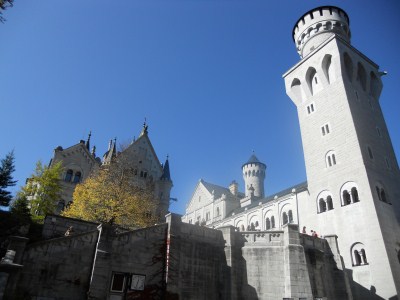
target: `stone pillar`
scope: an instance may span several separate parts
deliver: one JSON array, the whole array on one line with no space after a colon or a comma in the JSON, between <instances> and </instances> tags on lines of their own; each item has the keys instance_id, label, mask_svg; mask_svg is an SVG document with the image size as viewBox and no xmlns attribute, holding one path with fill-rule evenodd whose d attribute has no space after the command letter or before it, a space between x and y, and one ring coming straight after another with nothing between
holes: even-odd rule
<instances>
[{"instance_id":1,"label":"stone pillar","mask_svg":"<svg viewBox=\"0 0 400 300\"><path fill-rule=\"evenodd\" d=\"M304 249L300 244L300 239L298 229L298 225L294 224L288 224L283 227L284 233L284 247L285 291L285 297L290 298L299 299L297 298L313 299L310 281L307 266Z\"/></svg>"},{"instance_id":2,"label":"stone pillar","mask_svg":"<svg viewBox=\"0 0 400 300\"><path fill-rule=\"evenodd\" d=\"M0 299L11 299L16 287L18 272L23 266L21 264L26 245L29 240L28 238L15 236L11 236L9 239L10 243L9 243L7 252L4 258L1 259L0 266ZM6 296L9 295L10 297Z\"/></svg>"}]
</instances>

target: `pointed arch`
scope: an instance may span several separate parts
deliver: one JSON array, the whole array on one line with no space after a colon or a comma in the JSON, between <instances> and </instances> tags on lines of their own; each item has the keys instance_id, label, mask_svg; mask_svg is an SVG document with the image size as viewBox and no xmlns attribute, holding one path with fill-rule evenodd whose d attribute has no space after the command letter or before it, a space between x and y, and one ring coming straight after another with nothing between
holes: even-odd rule
<instances>
[{"instance_id":1,"label":"pointed arch","mask_svg":"<svg viewBox=\"0 0 400 300\"><path fill-rule=\"evenodd\" d=\"M326 54L322 61L322 69L324 74L326 78L328 83L330 83L333 78L334 77L332 73L333 73L333 68L332 70L331 65L332 55L328 54Z\"/></svg>"},{"instance_id":2,"label":"pointed arch","mask_svg":"<svg viewBox=\"0 0 400 300\"><path fill-rule=\"evenodd\" d=\"M349 55L345 52L343 56L344 65L346 73L347 76L350 81L351 83L353 79L353 64L352 60Z\"/></svg>"},{"instance_id":3,"label":"pointed arch","mask_svg":"<svg viewBox=\"0 0 400 300\"><path fill-rule=\"evenodd\" d=\"M306 73L306 81L308 85L310 92L312 96L315 92L316 85L318 84L317 72L316 72L315 68L311 67L309 67Z\"/></svg>"},{"instance_id":4,"label":"pointed arch","mask_svg":"<svg viewBox=\"0 0 400 300\"><path fill-rule=\"evenodd\" d=\"M357 68L357 80L361 86L364 91L366 90L366 73L365 69L361 63L359 62L358 61Z\"/></svg>"}]
</instances>

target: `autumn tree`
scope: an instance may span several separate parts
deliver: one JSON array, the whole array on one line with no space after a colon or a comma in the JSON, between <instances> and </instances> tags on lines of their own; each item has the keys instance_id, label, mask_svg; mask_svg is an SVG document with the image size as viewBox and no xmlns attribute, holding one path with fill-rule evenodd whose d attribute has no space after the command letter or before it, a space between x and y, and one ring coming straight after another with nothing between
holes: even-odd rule
<instances>
[{"instance_id":1,"label":"autumn tree","mask_svg":"<svg viewBox=\"0 0 400 300\"><path fill-rule=\"evenodd\" d=\"M14 161L14 152L12 151L7 154L5 158L1 160L0 167L0 206L9 206L9 204L12 199L11 192L10 192L6 190L8 187L15 186L16 182L16 181L13 180L12 174L15 170Z\"/></svg>"},{"instance_id":2,"label":"autumn tree","mask_svg":"<svg viewBox=\"0 0 400 300\"><path fill-rule=\"evenodd\" d=\"M113 225L118 225L130 229L152 225L157 221L155 210L156 208L156 202L154 196L154 185L150 182L138 181L134 171L129 165L129 162L123 160L123 157L113 161L110 165L104 166L82 184L77 185L73 195L73 203L61 214L64 216L77 218L85 220Z\"/></svg>"},{"instance_id":3,"label":"autumn tree","mask_svg":"<svg viewBox=\"0 0 400 300\"><path fill-rule=\"evenodd\" d=\"M43 165L40 161L37 162L35 172L28 180L26 186L22 188L22 193L24 193L30 202L30 209L33 220L42 221L46 215L53 213L60 198L61 190L60 181L60 177L63 170L62 162L55 163L50 166Z\"/></svg>"}]
</instances>

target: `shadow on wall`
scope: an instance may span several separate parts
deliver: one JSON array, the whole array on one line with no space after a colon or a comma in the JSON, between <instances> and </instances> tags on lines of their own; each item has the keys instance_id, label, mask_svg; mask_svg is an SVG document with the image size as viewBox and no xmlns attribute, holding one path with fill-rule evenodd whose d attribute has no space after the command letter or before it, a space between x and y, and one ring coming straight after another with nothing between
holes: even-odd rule
<instances>
[{"instance_id":1,"label":"shadow on wall","mask_svg":"<svg viewBox=\"0 0 400 300\"><path fill-rule=\"evenodd\" d=\"M355 299L376 300L384 300L384 298L380 297L377 293L376 287L372 285L369 289L366 288L353 280L353 270L349 269L345 269L346 272L350 281L351 286L353 295L356 295ZM399 300L398 296L396 295L395 295L389 298L387 299L389 300Z\"/></svg>"}]
</instances>

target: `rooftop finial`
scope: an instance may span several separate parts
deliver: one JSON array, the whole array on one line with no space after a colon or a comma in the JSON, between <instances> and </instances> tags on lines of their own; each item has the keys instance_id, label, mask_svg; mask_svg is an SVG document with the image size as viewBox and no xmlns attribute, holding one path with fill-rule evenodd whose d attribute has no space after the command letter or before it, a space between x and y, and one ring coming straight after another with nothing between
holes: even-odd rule
<instances>
[{"instance_id":1,"label":"rooftop finial","mask_svg":"<svg viewBox=\"0 0 400 300\"><path fill-rule=\"evenodd\" d=\"M92 149L91 153L95 158L96 154L96 146L93 146Z\"/></svg>"},{"instance_id":2,"label":"rooftop finial","mask_svg":"<svg viewBox=\"0 0 400 300\"><path fill-rule=\"evenodd\" d=\"M146 117L145 117L143 125L143 128L140 134L140 136L141 136L148 133L148 126L147 122Z\"/></svg>"},{"instance_id":3,"label":"rooftop finial","mask_svg":"<svg viewBox=\"0 0 400 300\"><path fill-rule=\"evenodd\" d=\"M87 150L91 151L90 150L90 145L91 131L90 131L88 135L87 141L86 142L86 146Z\"/></svg>"}]
</instances>

